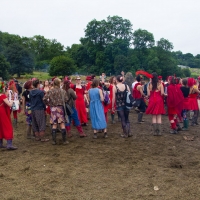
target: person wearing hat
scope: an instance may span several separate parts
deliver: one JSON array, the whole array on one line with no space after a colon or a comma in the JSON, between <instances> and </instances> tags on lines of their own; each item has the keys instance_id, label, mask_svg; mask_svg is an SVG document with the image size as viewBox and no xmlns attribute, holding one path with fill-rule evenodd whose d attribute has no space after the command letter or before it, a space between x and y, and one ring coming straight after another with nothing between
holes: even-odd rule
<instances>
[{"instance_id":1,"label":"person wearing hat","mask_svg":"<svg viewBox=\"0 0 200 200\"><path fill-rule=\"evenodd\" d=\"M85 103L85 98L87 101L86 92L85 94L85 89L81 84L81 79L78 75L76 78L76 83L73 88L76 93L77 97L76 101L76 105L75 106L78 112L79 119L82 125L85 126L86 126L88 121L87 116L86 108Z\"/></svg>"}]
</instances>

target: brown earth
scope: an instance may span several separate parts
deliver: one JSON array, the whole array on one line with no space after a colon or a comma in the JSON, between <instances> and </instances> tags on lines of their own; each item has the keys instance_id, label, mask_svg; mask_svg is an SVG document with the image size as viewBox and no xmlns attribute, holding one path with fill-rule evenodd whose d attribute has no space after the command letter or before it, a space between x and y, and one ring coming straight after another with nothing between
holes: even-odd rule
<instances>
[{"instance_id":1,"label":"brown earth","mask_svg":"<svg viewBox=\"0 0 200 200\"><path fill-rule=\"evenodd\" d=\"M187 200L200 199L200 146L199 127L190 127L190 131L186 132L181 132L176 135L169 134L169 123L166 116L163 116L163 136L159 137L152 136L151 129L151 116L145 116L146 123L141 125L136 124L136 113L132 112L130 116L131 122L131 129L134 136L126 139L120 138L121 127L119 122L113 125L109 123L108 128L109 138L103 139L100 133L97 140L92 139L92 131L90 125L84 129L88 136L87 138L79 139L75 128L73 128L73 137L67 146L60 145L52 146L51 142L43 143L32 140L27 140L25 136L26 125L24 116L20 116L18 127L15 130L15 136L14 143L19 149L15 151L0 150L0 200L4 199L11 200L25 200L40 199L61 200L65 199L74 200L130 200L166 200L182 199ZM186 135L194 136L194 141L187 141L182 137ZM60 141L62 136L58 132ZM50 134L49 127L46 133ZM154 190L156 185L158 190Z\"/></svg>"}]
</instances>

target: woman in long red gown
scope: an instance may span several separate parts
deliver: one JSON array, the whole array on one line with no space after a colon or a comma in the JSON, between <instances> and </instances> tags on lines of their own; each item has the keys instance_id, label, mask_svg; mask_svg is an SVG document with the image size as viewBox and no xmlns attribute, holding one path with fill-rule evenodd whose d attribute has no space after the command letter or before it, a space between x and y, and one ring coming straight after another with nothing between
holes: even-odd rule
<instances>
[{"instance_id":1,"label":"woman in long red gown","mask_svg":"<svg viewBox=\"0 0 200 200\"><path fill-rule=\"evenodd\" d=\"M199 92L198 87L195 79L193 78L188 78L188 86L190 87L189 102L189 110L195 111L194 112L194 114L192 120L191 126L193 126L198 125L198 121L199 111L197 99L198 94L200 94L200 90Z\"/></svg>"},{"instance_id":2,"label":"woman in long red gown","mask_svg":"<svg viewBox=\"0 0 200 200\"><path fill-rule=\"evenodd\" d=\"M148 92L148 96L150 96L149 101L148 107L146 111L146 114L151 114L152 116L152 123L155 137L157 135L161 135L161 122L162 124L161 115L164 114L165 114L163 97L164 93L164 91L163 84L158 82L158 77L156 73L152 73L153 77L151 82L148 86L147 90Z\"/></svg>"},{"instance_id":3,"label":"woman in long red gown","mask_svg":"<svg viewBox=\"0 0 200 200\"><path fill-rule=\"evenodd\" d=\"M13 135L13 131L10 114L10 107L12 107L13 101L14 100L10 100L10 102L9 102L7 97L4 93L4 86L3 82L0 82L0 148L7 148L9 150L16 150L17 148L12 145ZM3 139L7 140L7 146L5 147L3 145Z\"/></svg>"},{"instance_id":4,"label":"woman in long red gown","mask_svg":"<svg viewBox=\"0 0 200 200\"><path fill-rule=\"evenodd\" d=\"M81 82L81 81L80 77L77 77L76 80L76 86L75 84L74 89L75 91L77 96L76 103L76 108L78 112L79 119L82 125L86 126L88 121L87 116L86 108L84 99L86 98L85 91L86 90L82 87Z\"/></svg>"}]
</instances>

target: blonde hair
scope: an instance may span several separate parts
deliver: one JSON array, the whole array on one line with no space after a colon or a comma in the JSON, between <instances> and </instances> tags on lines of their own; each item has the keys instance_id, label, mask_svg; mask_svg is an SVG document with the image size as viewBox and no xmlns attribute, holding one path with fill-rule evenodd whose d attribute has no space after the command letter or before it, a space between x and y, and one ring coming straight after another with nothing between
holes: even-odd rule
<instances>
[{"instance_id":1,"label":"blonde hair","mask_svg":"<svg viewBox=\"0 0 200 200\"><path fill-rule=\"evenodd\" d=\"M55 87L59 87L60 89L61 80L59 78L55 78L53 82L53 86Z\"/></svg>"}]
</instances>

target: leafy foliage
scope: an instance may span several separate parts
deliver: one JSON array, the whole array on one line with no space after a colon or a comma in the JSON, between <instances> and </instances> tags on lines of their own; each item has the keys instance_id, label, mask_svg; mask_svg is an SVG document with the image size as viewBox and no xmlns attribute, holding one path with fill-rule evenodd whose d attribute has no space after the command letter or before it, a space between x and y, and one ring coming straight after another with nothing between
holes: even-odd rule
<instances>
[{"instance_id":1,"label":"leafy foliage","mask_svg":"<svg viewBox=\"0 0 200 200\"><path fill-rule=\"evenodd\" d=\"M49 74L52 76L59 76L70 75L76 71L76 69L74 65L73 59L70 58L65 56L56 56L58 57L54 57L51 61L50 63L50 67Z\"/></svg>"}]
</instances>

